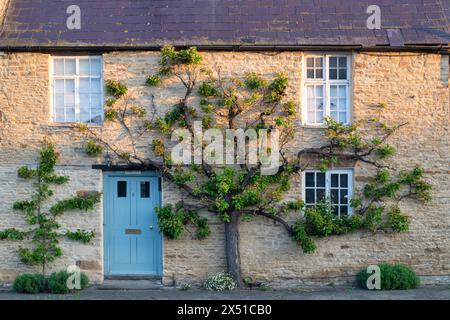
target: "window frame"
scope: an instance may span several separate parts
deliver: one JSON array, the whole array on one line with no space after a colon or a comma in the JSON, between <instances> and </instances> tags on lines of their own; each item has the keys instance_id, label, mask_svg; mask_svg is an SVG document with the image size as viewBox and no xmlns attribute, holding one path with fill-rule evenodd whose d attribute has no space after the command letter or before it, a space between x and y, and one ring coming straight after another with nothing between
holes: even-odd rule
<instances>
[{"instance_id":1,"label":"window frame","mask_svg":"<svg viewBox=\"0 0 450 320\"><path fill-rule=\"evenodd\" d=\"M303 55L302 68L302 109L302 124L307 127L323 127L325 123L323 122L316 122L312 123L308 122L308 104L307 87L310 85L323 85L323 95L324 101L323 118L331 116L331 85L346 85L346 92L347 100L346 107L347 121L343 124L348 125L352 123L352 73L353 61L351 53L341 52L331 52L329 53L306 53ZM347 57L347 80L329 80L329 63L330 57ZM323 60L322 66L323 66L323 79L307 79L307 58L322 58Z\"/></svg>"},{"instance_id":2,"label":"window frame","mask_svg":"<svg viewBox=\"0 0 450 320\"><path fill-rule=\"evenodd\" d=\"M104 105L105 101L104 86L105 86L104 81L103 55L50 55L50 65L49 69L50 77L50 102L51 106L50 119L53 124L66 125L77 123L82 123L91 126L102 126L104 121ZM101 119L99 123L87 122L81 122L80 119L80 78L100 78L100 93L101 115ZM55 87L55 79L74 79L74 103L75 121L56 121L56 107L54 103ZM89 59L92 58L98 58L100 61L100 76L79 76L79 63L80 59ZM67 75L60 76L54 75L54 59L75 59L75 75L71 76L65 76Z\"/></svg>"},{"instance_id":3,"label":"window frame","mask_svg":"<svg viewBox=\"0 0 450 320\"><path fill-rule=\"evenodd\" d=\"M347 187L348 191L348 211L347 216L351 216L353 213L353 209L350 204L353 197L353 169L335 169L331 170L327 170L325 173L325 196L330 198L331 194L331 174L348 174L348 185ZM309 169L303 171L302 176L302 200L306 205L306 173L320 173L320 170ZM342 217L339 211L338 213L338 217ZM314 187L315 190L318 187ZM317 199L315 199L315 200L317 204Z\"/></svg>"}]
</instances>

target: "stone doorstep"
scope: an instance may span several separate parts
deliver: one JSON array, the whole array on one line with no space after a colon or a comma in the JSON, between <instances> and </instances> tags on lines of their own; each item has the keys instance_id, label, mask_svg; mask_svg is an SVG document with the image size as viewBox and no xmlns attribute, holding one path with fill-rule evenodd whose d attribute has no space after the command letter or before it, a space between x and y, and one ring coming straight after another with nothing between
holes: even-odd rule
<instances>
[{"instance_id":1,"label":"stone doorstep","mask_svg":"<svg viewBox=\"0 0 450 320\"><path fill-rule=\"evenodd\" d=\"M123 280L117 279L105 279L102 285L100 285L96 288L99 290L157 290L165 288L162 284L161 279L149 280L131 280L121 279Z\"/></svg>"}]
</instances>

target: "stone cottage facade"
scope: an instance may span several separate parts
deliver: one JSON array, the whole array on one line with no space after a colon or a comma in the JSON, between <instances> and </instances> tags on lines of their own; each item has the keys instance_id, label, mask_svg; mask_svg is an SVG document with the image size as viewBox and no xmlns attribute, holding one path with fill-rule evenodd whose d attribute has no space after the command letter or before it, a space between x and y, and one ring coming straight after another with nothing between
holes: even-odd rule
<instances>
[{"instance_id":1,"label":"stone cottage facade","mask_svg":"<svg viewBox=\"0 0 450 320\"><path fill-rule=\"evenodd\" d=\"M124 80L139 105L148 107L153 99L162 115L176 102L182 90L175 82L157 89L149 89L145 84L146 77L158 69L158 49L165 43L181 46L198 46L206 67L221 66L224 75L243 76L250 71L269 77L280 71L286 72L290 80L288 95L297 102L298 114L295 147L318 146L323 142L322 114L335 115L340 121L349 123L371 116L381 117L386 122L408 124L393 136L389 142L399 151L392 160L393 165L407 169L419 165L426 170L426 180L433 185L433 200L428 205L405 200L401 207L411 220L411 230L405 234L374 234L363 232L318 240L318 251L305 255L279 225L263 218L240 224L240 250L243 274L276 286L298 286L310 284L346 283L352 280L356 271L368 265L383 262L401 262L413 267L426 283L450 282L450 114L449 59L450 49L449 5L440 1L399 1L381 8L387 18L382 23L390 28L369 31L365 25L367 4L363 1L313 1L299 4L288 1L279 6L272 6L272 1L260 1L255 9L249 1L237 8L233 1L206 1L193 5L188 1L160 1L150 4L144 1L77 1L82 13L81 30L68 30L66 8L56 1L11 1L0 2L0 229L25 227L23 217L11 209L14 201L27 198L32 191L30 183L17 178L17 169L24 165L34 165L41 140L46 137L55 143L61 155L57 171L70 177L70 183L58 189L55 198L60 199L80 191L98 191L103 193L102 202L91 212L67 213L62 221L63 229L87 229L95 231L96 237L90 245L63 241L64 256L51 266L55 271L77 263L97 284L102 282L109 269L106 250L110 250L105 233L108 210L112 210L105 184L109 176L139 177L144 173L127 169L114 172L100 169L105 159L88 157L84 151L85 140L74 127L74 122L86 122L98 132L114 132L115 128L103 126L104 80ZM209 216L213 234L203 241L192 240L189 234L176 241L162 240L159 276L165 284L201 283L208 274L226 269L223 223L213 216ZM10 282L19 274L33 269L21 263L17 254L18 242L0 240L0 281ZM340 80L337 94L326 91L324 96L341 100L338 109L308 109L308 99L322 99L320 95L308 96L309 71L324 81L317 85L327 88L337 85L333 80ZM347 176L350 193L367 182L369 167L359 164L355 167L337 168ZM159 204L172 203L187 197L173 184L163 180ZM298 178L288 197L305 198L305 187ZM87 100L83 100L82 81L90 81ZM373 106L385 101L388 107L381 111ZM79 76L87 65L86 77ZM320 72L329 74L325 80Z\"/></svg>"}]
</instances>

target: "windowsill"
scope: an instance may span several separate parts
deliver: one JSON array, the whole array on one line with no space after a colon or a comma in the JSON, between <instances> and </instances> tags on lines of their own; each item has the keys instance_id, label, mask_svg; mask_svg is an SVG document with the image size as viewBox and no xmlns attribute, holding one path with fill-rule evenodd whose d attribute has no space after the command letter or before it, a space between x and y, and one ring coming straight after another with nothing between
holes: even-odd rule
<instances>
[{"instance_id":1,"label":"windowsill","mask_svg":"<svg viewBox=\"0 0 450 320\"><path fill-rule=\"evenodd\" d=\"M301 124L301 128L312 129L326 129L329 127L325 124L316 125L306 124ZM351 125L351 123L344 123L343 125L347 126Z\"/></svg>"},{"instance_id":2,"label":"windowsill","mask_svg":"<svg viewBox=\"0 0 450 320\"><path fill-rule=\"evenodd\" d=\"M59 128L68 129L69 129L77 127L82 124L85 125L90 128L101 128L103 127L103 123L101 124L93 124L77 122L57 123L59 122L50 122L46 125L49 127Z\"/></svg>"},{"instance_id":3,"label":"windowsill","mask_svg":"<svg viewBox=\"0 0 450 320\"><path fill-rule=\"evenodd\" d=\"M301 126L302 128L311 129L325 129L328 127L324 124L318 125L305 124L302 124Z\"/></svg>"}]
</instances>

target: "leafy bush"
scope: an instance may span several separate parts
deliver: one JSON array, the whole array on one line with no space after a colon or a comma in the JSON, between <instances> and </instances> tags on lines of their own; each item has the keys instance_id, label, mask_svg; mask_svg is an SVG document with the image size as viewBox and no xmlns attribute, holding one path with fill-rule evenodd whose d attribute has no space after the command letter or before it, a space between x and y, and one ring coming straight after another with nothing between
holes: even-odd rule
<instances>
[{"instance_id":1,"label":"leafy bush","mask_svg":"<svg viewBox=\"0 0 450 320\"><path fill-rule=\"evenodd\" d=\"M48 279L48 286L51 293L58 294L65 294L69 293L74 290L70 290L67 285L67 281L69 277L73 275L73 274L66 271L62 271L58 272L52 273ZM89 284L89 280L87 276L83 273L80 273L81 277L80 280L81 290L85 289L88 285Z\"/></svg>"},{"instance_id":2,"label":"leafy bush","mask_svg":"<svg viewBox=\"0 0 450 320\"><path fill-rule=\"evenodd\" d=\"M197 227L196 235L199 240L201 240L209 236L211 232L207 219L199 216L197 212L184 210L179 202L174 208L171 204L156 209L160 231L171 240L179 239L182 236L183 230L188 223L190 223Z\"/></svg>"},{"instance_id":3,"label":"leafy bush","mask_svg":"<svg viewBox=\"0 0 450 320\"><path fill-rule=\"evenodd\" d=\"M19 231L17 229L13 228L9 229L8 229L1 231L0 232L0 240L22 240L25 238L26 234L25 232Z\"/></svg>"},{"instance_id":4,"label":"leafy bush","mask_svg":"<svg viewBox=\"0 0 450 320\"><path fill-rule=\"evenodd\" d=\"M128 89L124 83L117 81L111 80L107 80L106 82L106 86L107 92L108 94L113 96L117 99L121 97L127 93Z\"/></svg>"},{"instance_id":5,"label":"leafy bush","mask_svg":"<svg viewBox=\"0 0 450 320\"><path fill-rule=\"evenodd\" d=\"M158 75L152 75L148 77L146 81L147 85L152 86L157 86L161 84L161 77Z\"/></svg>"},{"instance_id":6,"label":"leafy bush","mask_svg":"<svg viewBox=\"0 0 450 320\"><path fill-rule=\"evenodd\" d=\"M412 269L406 266L401 264L397 264L393 265L384 263L379 265L380 270L381 274L381 290L403 290L412 289L416 288L420 286L420 279ZM358 285L362 288L367 289L367 280L371 274L368 274L366 269L359 271L356 277Z\"/></svg>"},{"instance_id":7,"label":"leafy bush","mask_svg":"<svg viewBox=\"0 0 450 320\"><path fill-rule=\"evenodd\" d=\"M85 244L86 244L92 241L92 240L95 236L95 233L92 231L88 231L77 229L78 230L74 232L70 231L66 231L65 235L66 235L68 239L75 241L79 241Z\"/></svg>"},{"instance_id":8,"label":"leafy bush","mask_svg":"<svg viewBox=\"0 0 450 320\"><path fill-rule=\"evenodd\" d=\"M103 150L103 148L94 141L93 140L89 140L86 145L85 148L86 153L90 156L97 156L102 154Z\"/></svg>"},{"instance_id":9,"label":"leafy bush","mask_svg":"<svg viewBox=\"0 0 450 320\"><path fill-rule=\"evenodd\" d=\"M191 289L191 285L186 283L182 285L181 284L180 290L185 291L187 291Z\"/></svg>"},{"instance_id":10,"label":"leafy bush","mask_svg":"<svg viewBox=\"0 0 450 320\"><path fill-rule=\"evenodd\" d=\"M210 275L206 280L204 284L205 289L209 290L210 291L218 291L233 290L236 286L236 284L233 278L228 273L224 272L223 272L218 273L213 275Z\"/></svg>"},{"instance_id":11,"label":"leafy bush","mask_svg":"<svg viewBox=\"0 0 450 320\"><path fill-rule=\"evenodd\" d=\"M46 291L47 287L47 281L44 275L40 274L33 274L27 273L29 274L23 274L18 276L15 280L13 284L13 289L20 293L27 293L34 294Z\"/></svg>"}]
</instances>

